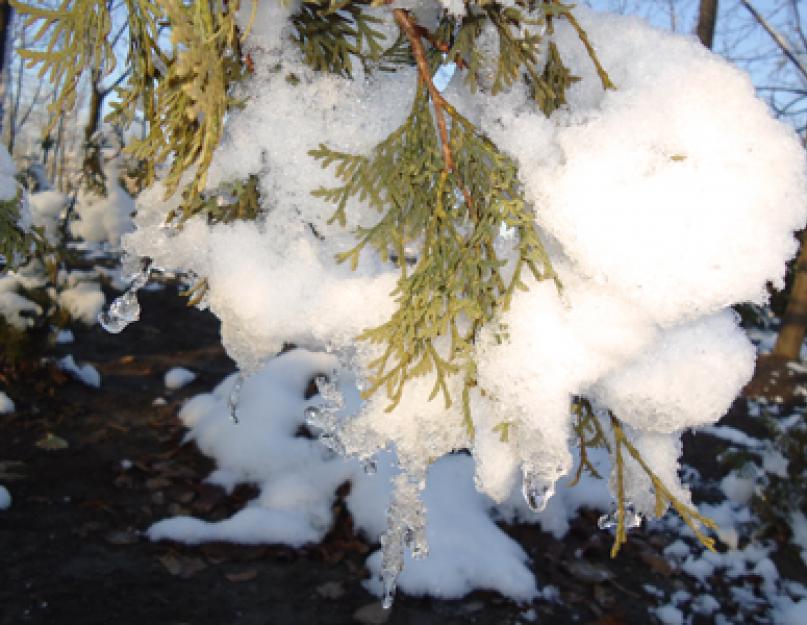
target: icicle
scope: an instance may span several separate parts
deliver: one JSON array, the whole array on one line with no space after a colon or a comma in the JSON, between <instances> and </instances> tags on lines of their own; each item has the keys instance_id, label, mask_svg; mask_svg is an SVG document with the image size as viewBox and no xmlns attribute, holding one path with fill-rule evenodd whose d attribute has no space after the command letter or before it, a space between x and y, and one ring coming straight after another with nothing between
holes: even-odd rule
<instances>
[{"instance_id":1,"label":"icicle","mask_svg":"<svg viewBox=\"0 0 807 625\"><path fill-rule=\"evenodd\" d=\"M522 494L527 504L533 512L542 512L547 506L549 501L555 493L555 486L556 480L552 479L548 480L540 475L529 465L525 464L522 469L523 476L522 487Z\"/></svg>"},{"instance_id":2,"label":"icicle","mask_svg":"<svg viewBox=\"0 0 807 625\"><path fill-rule=\"evenodd\" d=\"M344 398L338 387L338 373L335 368L329 377L319 375L315 380L321 402L317 405L308 406L304 412L306 424L319 431L319 440L329 449L335 453L342 455L346 454L345 448L339 438L339 428L340 420L337 414L344 406Z\"/></svg>"},{"instance_id":3,"label":"icicle","mask_svg":"<svg viewBox=\"0 0 807 625\"><path fill-rule=\"evenodd\" d=\"M635 511L635 506L629 502L625 504L625 518L624 520L626 529L633 529L640 526L643 518L641 514ZM618 527L618 518L617 511L615 510L609 513L601 515L598 520L597 524L600 530L612 529Z\"/></svg>"},{"instance_id":4,"label":"icicle","mask_svg":"<svg viewBox=\"0 0 807 625\"><path fill-rule=\"evenodd\" d=\"M428 545L426 533L426 517L425 508L421 496L420 479L406 474L401 474L393 478L392 496L387 512L387 528L380 538L382 549L382 567L381 574L384 594L382 606L389 610L393 602L398 578L403 568L405 550L409 549L415 559L425 558L428 554Z\"/></svg>"},{"instance_id":5,"label":"icicle","mask_svg":"<svg viewBox=\"0 0 807 625\"><path fill-rule=\"evenodd\" d=\"M138 268L131 272L131 261L125 260L122 270L123 277L128 283L127 291L114 300L107 311L102 311L98 316L99 323L109 333L116 334L120 332L133 322L139 320L141 308L137 298L137 292L146 285L152 272L152 262L148 259L141 259L136 262L143 268Z\"/></svg>"},{"instance_id":6,"label":"icicle","mask_svg":"<svg viewBox=\"0 0 807 625\"><path fill-rule=\"evenodd\" d=\"M245 378L243 372L239 371L238 375L228 397L228 403L230 419L234 424L238 424L239 420L237 414L240 397Z\"/></svg>"}]
</instances>

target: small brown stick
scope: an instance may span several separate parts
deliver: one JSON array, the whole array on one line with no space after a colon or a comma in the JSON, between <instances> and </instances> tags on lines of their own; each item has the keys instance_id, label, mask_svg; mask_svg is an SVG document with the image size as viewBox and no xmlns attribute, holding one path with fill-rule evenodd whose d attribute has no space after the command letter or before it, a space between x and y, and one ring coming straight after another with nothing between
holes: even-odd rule
<instances>
[{"instance_id":1,"label":"small brown stick","mask_svg":"<svg viewBox=\"0 0 807 625\"><path fill-rule=\"evenodd\" d=\"M421 79L426 86L432 101L440 138L443 158L447 170L457 174L456 168L449 144L449 135L444 113L446 101L433 83L421 38L425 30L417 24L405 9L394 9L393 14L397 23L409 40ZM470 193L464 185L460 185L471 218L476 221L476 213Z\"/></svg>"}]
</instances>

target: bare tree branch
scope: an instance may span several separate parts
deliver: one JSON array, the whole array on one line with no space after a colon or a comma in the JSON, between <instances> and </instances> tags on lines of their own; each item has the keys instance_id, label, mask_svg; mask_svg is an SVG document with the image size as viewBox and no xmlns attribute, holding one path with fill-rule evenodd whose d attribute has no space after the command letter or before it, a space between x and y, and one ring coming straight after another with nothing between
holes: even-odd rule
<instances>
[{"instance_id":1,"label":"bare tree branch","mask_svg":"<svg viewBox=\"0 0 807 625\"><path fill-rule=\"evenodd\" d=\"M783 35L776 30L755 7L751 4L749 0L741 0L742 5L746 8L774 41L786 57L791 61L801 74L806 81L807 79L807 67L796 55Z\"/></svg>"}]
</instances>

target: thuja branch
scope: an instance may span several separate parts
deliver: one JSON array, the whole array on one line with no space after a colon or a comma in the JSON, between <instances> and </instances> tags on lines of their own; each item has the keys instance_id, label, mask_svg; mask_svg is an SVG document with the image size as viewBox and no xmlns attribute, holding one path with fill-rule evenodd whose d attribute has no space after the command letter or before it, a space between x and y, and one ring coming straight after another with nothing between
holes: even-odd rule
<instances>
[{"instance_id":1,"label":"thuja branch","mask_svg":"<svg viewBox=\"0 0 807 625\"><path fill-rule=\"evenodd\" d=\"M444 113L447 103L438 89L434 85L423 45L421 39L424 29L418 26L409 13L403 9L395 9L393 13L396 22L409 41L421 80L426 85L433 107L441 143L442 154L446 169L451 172L457 172L450 146L448 127ZM475 222L476 218L472 197L464 185L460 185L470 216Z\"/></svg>"},{"instance_id":2,"label":"thuja branch","mask_svg":"<svg viewBox=\"0 0 807 625\"><path fill-rule=\"evenodd\" d=\"M678 513L697 538L707 549L714 551L715 540L705 534L702 528L717 530L717 525L713 520L703 515L695 509L679 500L652 470L639 451L628 438L620 421L613 414L609 414L614 444L614 458L616 474L617 498L617 526L615 539L610 556L615 557L626 540L627 529L625 521L626 513L626 500L624 484L625 463L623 449L634 459L650 480L655 497L655 516L660 517L669 505ZM598 428L600 422L594 417Z\"/></svg>"},{"instance_id":3,"label":"thuja branch","mask_svg":"<svg viewBox=\"0 0 807 625\"><path fill-rule=\"evenodd\" d=\"M481 328L505 310L516 288L526 288L522 271L527 268L537 280L555 277L536 230L534 214L524 198L515 163L444 99L440 100L442 112L452 120L447 139L453 168L449 170L432 113L434 100L429 97L428 81L419 80L411 111L407 119L367 156L338 152L324 145L310 153L326 167L334 166L342 185L314 190L313 194L337 205L332 219L346 224L348 200L356 197L378 210L382 218L374 225L357 228L357 245L338 256L339 261L350 261L355 268L362 250L373 249L386 261L395 252L401 274L395 294L398 308L386 323L367 330L358 338L380 346L380 357L370 365L371 377L366 397L384 388L392 409L399 403L407 381L427 375L434 375L433 396L442 395L447 406L452 404L450 377L461 374L463 417L470 436L473 430L470 415L470 389L477 386L473 344ZM493 246L504 224L516 234L510 259L499 258ZM411 241L420 241L415 266L407 267L401 250ZM474 216L456 191L464 186L476 201ZM512 273L503 269L512 262Z\"/></svg>"}]
</instances>

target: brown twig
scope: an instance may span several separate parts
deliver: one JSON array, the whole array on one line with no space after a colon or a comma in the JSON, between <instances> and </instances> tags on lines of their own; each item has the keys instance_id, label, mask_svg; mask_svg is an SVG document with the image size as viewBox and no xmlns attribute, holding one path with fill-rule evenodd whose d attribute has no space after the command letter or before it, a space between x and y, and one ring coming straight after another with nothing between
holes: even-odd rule
<instances>
[{"instance_id":1,"label":"brown twig","mask_svg":"<svg viewBox=\"0 0 807 625\"><path fill-rule=\"evenodd\" d=\"M445 107L447 103L433 82L421 38L429 34L421 26L417 24L405 9L395 9L393 13L395 20L409 41L412 49L413 56L416 62L421 79L426 86L432 102L440 138L443 159L446 169L454 174L458 174L450 147L448 129L445 117ZM472 198L468 189L460 183L460 187L471 217L475 222L477 218Z\"/></svg>"}]
</instances>

